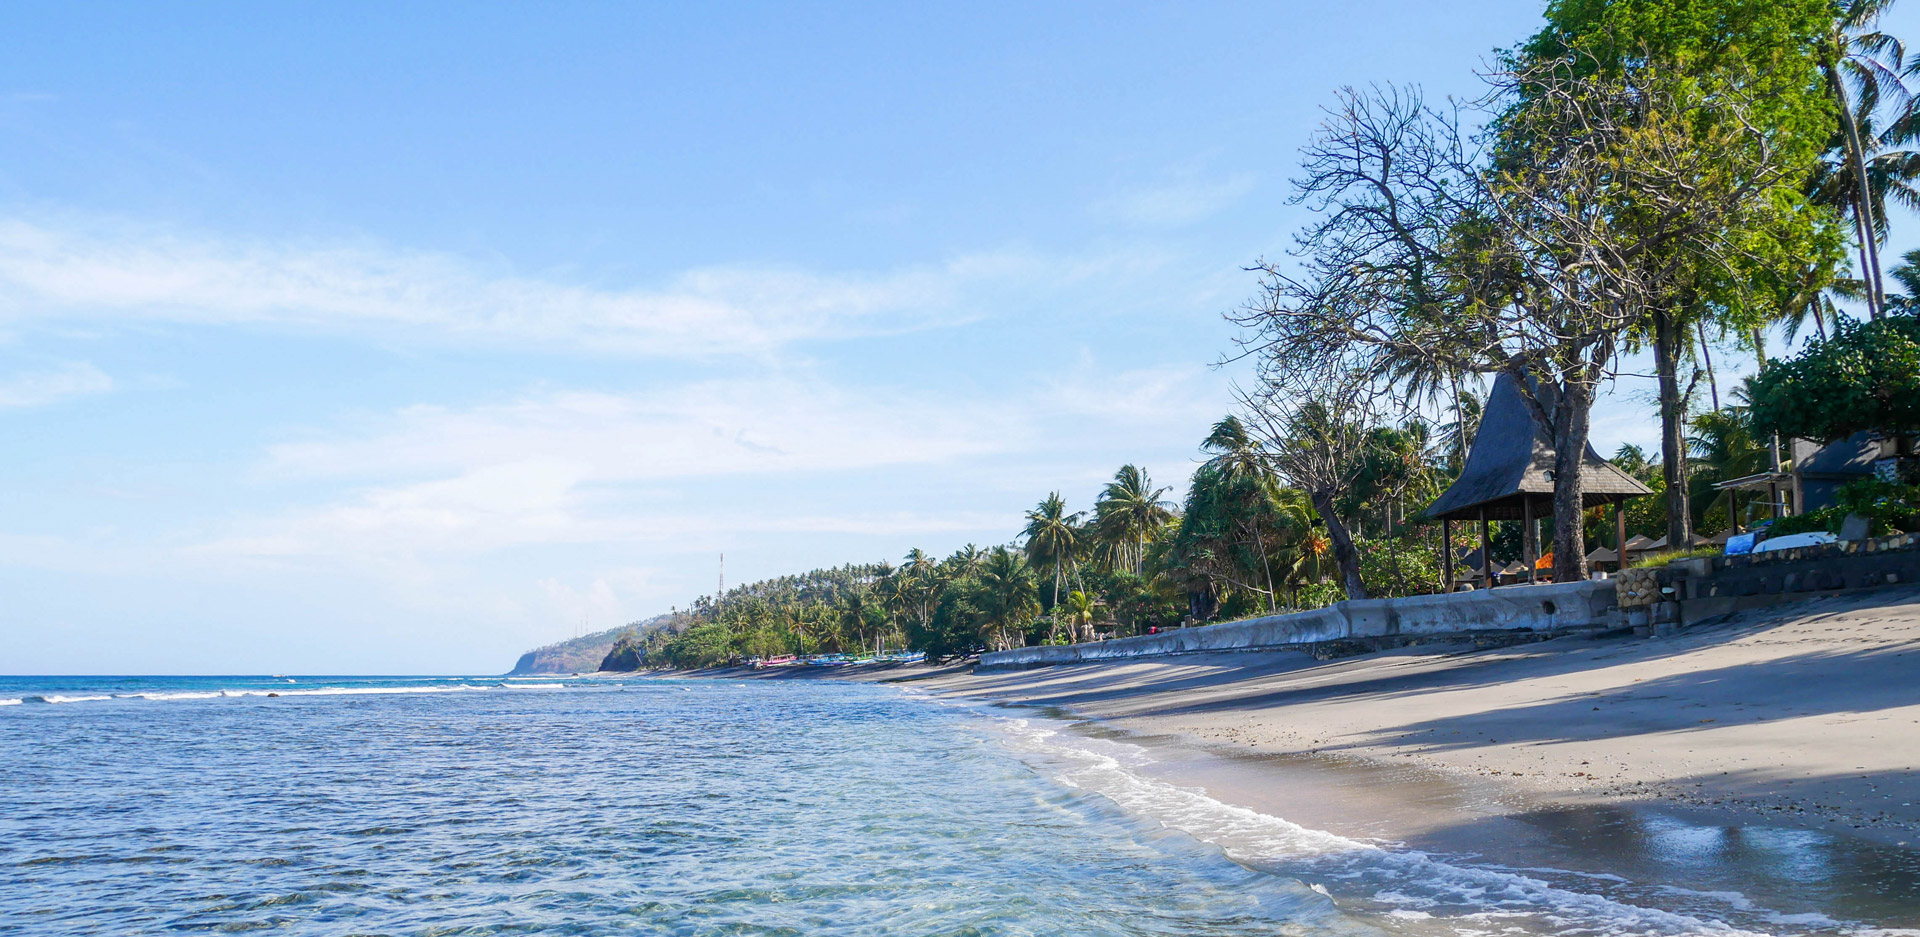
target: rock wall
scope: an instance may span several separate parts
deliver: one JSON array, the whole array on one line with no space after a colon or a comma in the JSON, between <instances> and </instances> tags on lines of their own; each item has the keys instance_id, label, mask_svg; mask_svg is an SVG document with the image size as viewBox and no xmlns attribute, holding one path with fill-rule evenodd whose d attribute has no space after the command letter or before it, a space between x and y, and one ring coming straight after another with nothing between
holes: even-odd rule
<instances>
[{"instance_id":1,"label":"rock wall","mask_svg":"<svg viewBox=\"0 0 1920 937\"><path fill-rule=\"evenodd\" d=\"M1342 602L1326 608L1078 645L1021 648L982 655L979 670L995 670L1190 653L1291 647L1333 641L1494 631L1561 631L1610 627L1616 601L1614 583L1605 580L1529 586L1519 585L1471 592Z\"/></svg>"}]
</instances>

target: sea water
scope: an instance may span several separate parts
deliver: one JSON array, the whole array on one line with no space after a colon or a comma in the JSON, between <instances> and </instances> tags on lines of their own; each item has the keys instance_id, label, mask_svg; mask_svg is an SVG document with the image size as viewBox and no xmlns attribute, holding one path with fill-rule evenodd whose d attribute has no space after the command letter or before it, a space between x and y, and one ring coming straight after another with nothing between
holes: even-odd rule
<instances>
[{"instance_id":1,"label":"sea water","mask_svg":"<svg viewBox=\"0 0 1920 937\"><path fill-rule=\"evenodd\" d=\"M0 678L0 934L224 933L271 929L298 934L1266 935L1583 933L1638 934L1854 932L1844 921L1778 918L1731 901L1723 914L1632 901L1614 884L1510 870L1338 837L1223 803L1134 769L1145 749L1083 735L1030 714L942 704L895 687L785 681L255 677L244 678Z\"/></svg>"}]
</instances>

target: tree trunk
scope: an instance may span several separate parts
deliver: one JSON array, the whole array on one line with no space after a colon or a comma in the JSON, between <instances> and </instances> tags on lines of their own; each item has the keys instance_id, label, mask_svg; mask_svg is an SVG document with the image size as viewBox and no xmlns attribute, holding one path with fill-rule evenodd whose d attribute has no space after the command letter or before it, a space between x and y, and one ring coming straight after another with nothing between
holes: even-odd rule
<instances>
[{"instance_id":1,"label":"tree trunk","mask_svg":"<svg viewBox=\"0 0 1920 937\"><path fill-rule=\"evenodd\" d=\"M1349 599L1363 599L1368 597L1361 576L1356 548L1345 524L1340 517L1331 491L1315 491L1311 496L1314 508L1327 526L1333 552L1340 571L1343 586Z\"/></svg>"},{"instance_id":2,"label":"tree trunk","mask_svg":"<svg viewBox=\"0 0 1920 937\"><path fill-rule=\"evenodd\" d=\"M1721 408L1717 385L1717 379L1705 330L1704 318L1696 320L1699 344L1708 377L1712 406L1716 412Z\"/></svg>"},{"instance_id":3,"label":"tree trunk","mask_svg":"<svg viewBox=\"0 0 1920 937\"><path fill-rule=\"evenodd\" d=\"M1670 310L1660 309L1653 312L1655 359L1658 383L1662 436L1662 468L1668 517L1667 536L1669 546L1682 548L1690 540L1691 522L1685 445L1685 403L1680 392L1677 375L1680 347L1679 328Z\"/></svg>"},{"instance_id":4,"label":"tree trunk","mask_svg":"<svg viewBox=\"0 0 1920 937\"><path fill-rule=\"evenodd\" d=\"M1403 595L1411 594L1407 588L1398 558L1396 546L1394 542L1392 512L1392 504L1390 500L1383 508L1383 539L1387 548L1398 594Z\"/></svg>"},{"instance_id":5,"label":"tree trunk","mask_svg":"<svg viewBox=\"0 0 1920 937\"><path fill-rule=\"evenodd\" d=\"M1587 575L1585 553L1583 515L1583 457L1587 447L1591 408L1593 401L1591 389L1582 385L1574 385L1563 388L1554 411L1553 431L1555 447L1554 502L1554 567L1556 582L1583 581Z\"/></svg>"},{"instance_id":6,"label":"tree trunk","mask_svg":"<svg viewBox=\"0 0 1920 937\"><path fill-rule=\"evenodd\" d=\"M1277 597L1271 569L1271 564L1264 546L1264 539L1259 532L1257 518L1253 527L1256 543L1256 547L1259 551L1262 559L1267 587L1268 610L1270 614L1277 611L1276 605Z\"/></svg>"},{"instance_id":7,"label":"tree trunk","mask_svg":"<svg viewBox=\"0 0 1920 937\"><path fill-rule=\"evenodd\" d=\"M1881 316L1881 283L1878 271L1877 244L1873 220L1870 183L1864 158L1864 150L1856 121L1837 68L1828 68L1828 80L1843 127L1848 159L1855 178L1855 222L1870 320L1878 320Z\"/></svg>"}]
</instances>

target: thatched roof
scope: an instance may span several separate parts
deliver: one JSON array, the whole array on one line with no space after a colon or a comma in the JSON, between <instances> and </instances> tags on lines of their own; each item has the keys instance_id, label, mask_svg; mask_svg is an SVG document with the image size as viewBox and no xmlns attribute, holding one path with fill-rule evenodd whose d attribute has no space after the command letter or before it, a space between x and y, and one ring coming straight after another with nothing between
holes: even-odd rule
<instances>
[{"instance_id":1,"label":"thatched roof","mask_svg":"<svg viewBox=\"0 0 1920 937\"><path fill-rule=\"evenodd\" d=\"M1551 476L1555 455L1548 428L1535 419L1510 376L1503 373L1496 378L1461 476L1423 513L1431 519L1474 520L1484 508L1489 519L1522 519L1524 502L1532 502L1534 517L1550 516L1553 487ZM1650 489L1602 458L1588 444L1583 465L1583 503L1588 508L1610 503L1617 497L1651 494Z\"/></svg>"}]
</instances>

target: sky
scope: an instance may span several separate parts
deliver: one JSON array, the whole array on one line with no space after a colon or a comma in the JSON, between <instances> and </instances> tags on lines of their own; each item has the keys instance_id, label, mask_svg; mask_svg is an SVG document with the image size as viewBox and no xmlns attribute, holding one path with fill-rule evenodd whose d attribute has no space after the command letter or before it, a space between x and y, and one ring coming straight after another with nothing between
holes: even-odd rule
<instances>
[{"instance_id":1,"label":"sky","mask_svg":"<svg viewBox=\"0 0 1920 937\"><path fill-rule=\"evenodd\" d=\"M1243 370L1216 366L1236 333L1221 317L1254 294L1249 263L1284 256L1306 215L1287 198L1299 150L1342 85L1418 84L1430 99L1478 93L1477 67L1539 26L1538 0L1377 3L594 4L38 4L9 7L0 66L0 673L483 673L504 671L524 649L666 611L728 582L1012 540L1025 510L1054 489L1081 510L1120 465L1136 462L1179 492ZM1595 446L1657 445L1647 380L1628 378L1596 411ZM1905 9L1884 24L1899 35L1920 35ZM1734 374L1751 364L1729 348L1718 363Z\"/></svg>"}]
</instances>

